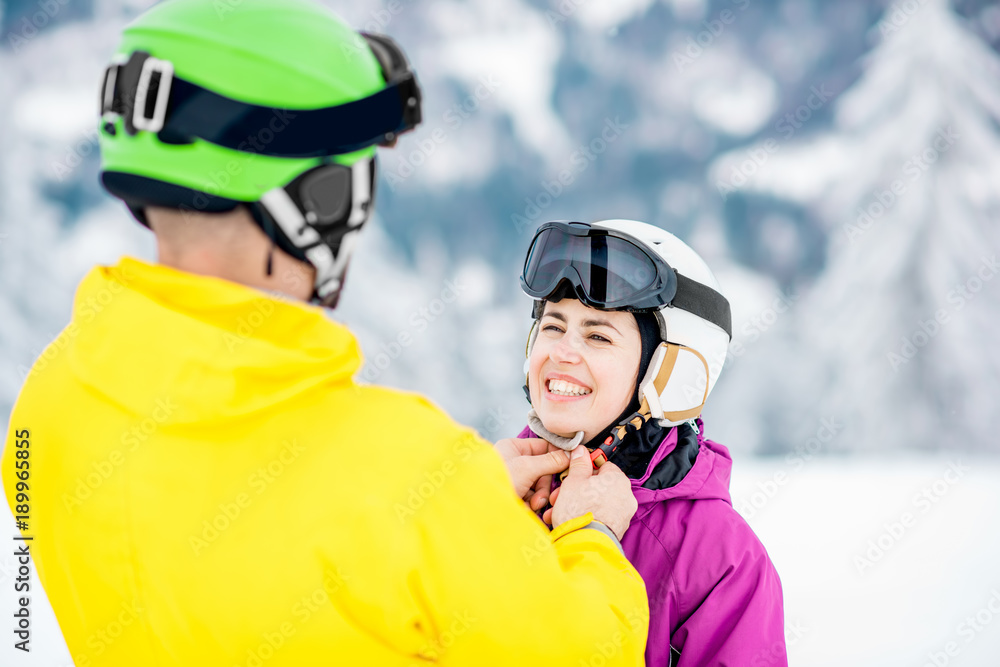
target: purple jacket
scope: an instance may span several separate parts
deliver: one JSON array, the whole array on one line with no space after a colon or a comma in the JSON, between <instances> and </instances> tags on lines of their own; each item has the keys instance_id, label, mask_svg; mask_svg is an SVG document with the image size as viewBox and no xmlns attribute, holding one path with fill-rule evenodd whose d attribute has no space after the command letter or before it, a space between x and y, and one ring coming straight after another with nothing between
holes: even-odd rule
<instances>
[{"instance_id":1,"label":"purple jacket","mask_svg":"<svg viewBox=\"0 0 1000 667\"><path fill-rule=\"evenodd\" d=\"M645 654L647 666L708 667L787 667L782 594L780 579L762 544L742 517L733 509L729 493L732 460L726 447L698 435L699 450L693 466L679 483L668 489L652 490L641 487L655 467L677 445L677 429L672 429L656 451L643 477L630 481L639 506L621 542L625 553L646 582L650 611L650 631ZM526 427L519 437L537 437Z\"/></svg>"}]
</instances>

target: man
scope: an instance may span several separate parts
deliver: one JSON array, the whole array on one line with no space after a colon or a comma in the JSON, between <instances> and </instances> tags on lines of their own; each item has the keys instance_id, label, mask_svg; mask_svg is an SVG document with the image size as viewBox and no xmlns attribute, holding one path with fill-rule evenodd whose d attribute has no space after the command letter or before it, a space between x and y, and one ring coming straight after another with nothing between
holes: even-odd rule
<instances>
[{"instance_id":1,"label":"man","mask_svg":"<svg viewBox=\"0 0 1000 667\"><path fill-rule=\"evenodd\" d=\"M246 0L236 3L172 0L156 6L128 28L102 88L102 183L157 235L158 264L128 258L89 273L78 288L72 321L30 372L13 411L0 470L9 504L24 520L20 525L77 667L113 665L526 664L641 664L648 620L645 587L616 542L637 507L622 471L607 465L594 475L586 452L547 452L543 440L501 441L495 449L417 396L353 383L361 358L352 334L305 300L332 307L340 294L353 241L372 211L375 145L389 145L420 121L420 91L401 51L386 37L356 34L328 12L303 0ZM532 512L545 495L544 477L568 466L571 470L555 506L556 528L549 534Z\"/></svg>"}]
</instances>

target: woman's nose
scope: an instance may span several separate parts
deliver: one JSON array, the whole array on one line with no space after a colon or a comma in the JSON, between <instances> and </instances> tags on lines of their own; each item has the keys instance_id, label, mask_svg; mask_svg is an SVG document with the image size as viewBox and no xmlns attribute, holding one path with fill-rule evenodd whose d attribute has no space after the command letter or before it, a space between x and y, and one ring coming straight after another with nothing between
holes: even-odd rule
<instances>
[{"instance_id":1,"label":"woman's nose","mask_svg":"<svg viewBox=\"0 0 1000 667\"><path fill-rule=\"evenodd\" d=\"M550 350L550 358L557 363L576 363L580 361L579 341L577 337L570 334L565 334L554 344Z\"/></svg>"}]
</instances>

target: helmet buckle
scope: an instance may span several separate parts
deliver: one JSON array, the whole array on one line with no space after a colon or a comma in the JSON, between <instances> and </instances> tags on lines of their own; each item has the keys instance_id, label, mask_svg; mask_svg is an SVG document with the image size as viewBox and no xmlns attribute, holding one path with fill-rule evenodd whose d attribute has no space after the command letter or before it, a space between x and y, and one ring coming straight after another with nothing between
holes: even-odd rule
<instances>
[{"instance_id":1,"label":"helmet buckle","mask_svg":"<svg viewBox=\"0 0 1000 667\"><path fill-rule=\"evenodd\" d=\"M155 133L159 132L163 129L166 117L174 69L170 61L149 57L143 62L136 91L132 123L137 130L143 130ZM152 105L152 115L147 115L146 110ZM150 88L154 97L150 99Z\"/></svg>"}]
</instances>

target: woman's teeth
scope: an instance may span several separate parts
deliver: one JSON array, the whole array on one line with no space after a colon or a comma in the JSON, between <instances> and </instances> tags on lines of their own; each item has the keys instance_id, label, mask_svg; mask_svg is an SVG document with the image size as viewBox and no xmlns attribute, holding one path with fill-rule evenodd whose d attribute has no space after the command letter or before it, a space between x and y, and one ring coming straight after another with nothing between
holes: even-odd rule
<instances>
[{"instance_id":1,"label":"woman's teeth","mask_svg":"<svg viewBox=\"0 0 1000 667\"><path fill-rule=\"evenodd\" d=\"M561 380L549 380L548 387L549 392L558 395L571 396L586 395L592 392L591 390L575 384Z\"/></svg>"}]
</instances>

